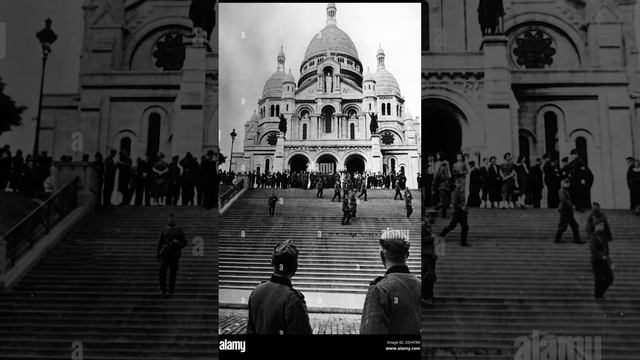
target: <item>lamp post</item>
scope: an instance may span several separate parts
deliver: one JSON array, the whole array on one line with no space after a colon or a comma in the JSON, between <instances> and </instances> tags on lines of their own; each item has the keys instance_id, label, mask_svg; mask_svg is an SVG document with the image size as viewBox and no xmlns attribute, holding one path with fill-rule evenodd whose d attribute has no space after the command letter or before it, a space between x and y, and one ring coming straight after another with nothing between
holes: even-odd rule
<instances>
[{"instance_id":1,"label":"lamp post","mask_svg":"<svg viewBox=\"0 0 640 360\"><path fill-rule=\"evenodd\" d=\"M233 130L230 134L232 141L230 157L229 166L229 173L231 172L231 168L233 157L233 147L235 139L237 135L238 134L234 131L236 130L234 128Z\"/></svg>"},{"instance_id":2,"label":"lamp post","mask_svg":"<svg viewBox=\"0 0 640 360\"><path fill-rule=\"evenodd\" d=\"M42 67L38 109L37 116L36 131L33 152L34 160L38 154L39 148L39 142L41 122L41 118L43 94L43 86L44 82L46 65L49 53L51 53L51 45L57 40L57 36L51 28L52 20L48 18L45 21L45 28L39 31L36 36L40 42L42 49Z\"/></svg>"}]
</instances>

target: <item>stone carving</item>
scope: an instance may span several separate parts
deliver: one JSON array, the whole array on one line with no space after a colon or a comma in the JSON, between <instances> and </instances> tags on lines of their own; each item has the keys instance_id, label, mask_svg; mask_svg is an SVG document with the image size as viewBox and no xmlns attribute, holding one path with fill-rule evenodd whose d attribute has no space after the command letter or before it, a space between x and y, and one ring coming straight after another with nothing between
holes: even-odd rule
<instances>
[{"instance_id":1,"label":"stone carving","mask_svg":"<svg viewBox=\"0 0 640 360\"><path fill-rule=\"evenodd\" d=\"M550 36L540 30L527 30L518 36L515 41L516 45L513 52L517 64L528 69L538 69L550 66L553 62L553 57L556 53L556 49L552 47L553 42Z\"/></svg>"}]
</instances>

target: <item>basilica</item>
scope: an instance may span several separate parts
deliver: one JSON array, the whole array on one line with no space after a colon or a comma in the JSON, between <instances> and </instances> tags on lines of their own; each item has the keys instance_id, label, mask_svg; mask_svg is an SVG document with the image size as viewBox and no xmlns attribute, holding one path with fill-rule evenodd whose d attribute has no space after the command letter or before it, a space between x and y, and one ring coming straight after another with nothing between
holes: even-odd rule
<instances>
[{"instance_id":1,"label":"basilica","mask_svg":"<svg viewBox=\"0 0 640 360\"><path fill-rule=\"evenodd\" d=\"M626 181L626 158L640 153L640 77L634 0L548 0L536 1L520 0L504 1L504 16L497 34L483 34L478 19L479 0L458 1L426 0L422 10L422 96L423 158L440 151L450 156L460 150L478 163L485 157L496 156L500 161L506 152L527 157L531 163L546 154L557 160L569 156L570 150L575 149L593 172L595 178L590 197L607 208L629 208L629 192Z\"/></svg>"},{"instance_id":2,"label":"basilica","mask_svg":"<svg viewBox=\"0 0 640 360\"><path fill-rule=\"evenodd\" d=\"M296 80L290 70L286 71L286 55L282 48L274 49L275 71L266 81L256 110L245 125L244 151L233 154L233 166L238 171L279 172L286 171L315 171L325 173L333 173L337 171L362 172L366 171L386 173L404 171L410 187L417 187L416 179L420 164L420 130L419 119L414 119L407 110L398 82L385 65L385 52L381 47L376 54L377 65L373 72L364 68L355 45L349 36L337 26L337 8L333 2L326 7L326 26L311 39L300 67L300 77ZM379 127L371 127L372 116Z\"/></svg>"}]
</instances>

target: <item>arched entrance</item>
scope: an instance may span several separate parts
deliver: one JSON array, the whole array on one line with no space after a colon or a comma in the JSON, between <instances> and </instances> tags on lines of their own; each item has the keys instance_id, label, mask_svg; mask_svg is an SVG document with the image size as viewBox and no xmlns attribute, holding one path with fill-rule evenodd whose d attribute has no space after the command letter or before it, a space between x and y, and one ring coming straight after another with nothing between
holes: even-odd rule
<instances>
[{"instance_id":1,"label":"arched entrance","mask_svg":"<svg viewBox=\"0 0 640 360\"><path fill-rule=\"evenodd\" d=\"M318 172L326 174L331 174L335 173L337 165L337 160L331 155L326 154L318 158L317 164L318 168Z\"/></svg>"},{"instance_id":2,"label":"arched entrance","mask_svg":"<svg viewBox=\"0 0 640 360\"><path fill-rule=\"evenodd\" d=\"M299 172L306 171L309 163L309 160L303 155L297 154L299 155L294 155L289 161L289 167L291 172Z\"/></svg>"},{"instance_id":3,"label":"arched entrance","mask_svg":"<svg viewBox=\"0 0 640 360\"><path fill-rule=\"evenodd\" d=\"M361 155L353 154L355 155L350 155L345 161L345 166L347 170L347 172L352 173L358 172L359 173L364 173L365 169L365 160Z\"/></svg>"},{"instance_id":4,"label":"arched entrance","mask_svg":"<svg viewBox=\"0 0 640 360\"><path fill-rule=\"evenodd\" d=\"M462 133L461 122L466 120L466 118L459 108L452 104L446 101L438 99L424 99L422 102L422 112L423 116L422 129L422 147L423 151L427 156L422 155L425 160L429 154L435 157L435 153L444 152L445 156L451 163L455 162L455 155L460 151L462 144Z\"/></svg>"}]
</instances>

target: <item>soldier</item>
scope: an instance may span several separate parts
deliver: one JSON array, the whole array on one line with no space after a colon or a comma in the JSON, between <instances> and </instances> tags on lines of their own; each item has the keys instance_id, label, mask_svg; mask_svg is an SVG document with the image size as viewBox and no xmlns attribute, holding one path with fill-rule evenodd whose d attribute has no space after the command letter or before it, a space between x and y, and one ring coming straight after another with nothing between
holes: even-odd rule
<instances>
[{"instance_id":1,"label":"soldier","mask_svg":"<svg viewBox=\"0 0 640 360\"><path fill-rule=\"evenodd\" d=\"M356 218L357 212L357 205L356 194L356 190L353 190L351 193L350 201L349 206L350 204L351 216L352 218Z\"/></svg>"},{"instance_id":2,"label":"soldier","mask_svg":"<svg viewBox=\"0 0 640 360\"><path fill-rule=\"evenodd\" d=\"M454 213L449 225L440 232L439 236L444 237L452 230L455 228L458 223L461 225L461 246L469 246L467 242L467 236L469 228L467 221L468 212L465 202L464 190L462 181L455 184L455 188L452 194L452 200L454 208Z\"/></svg>"},{"instance_id":3,"label":"soldier","mask_svg":"<svg viewBox=\"0 0 640 360\"><path fill-rule=\"evenodd\" d=\"M568 226L571 226L575 243L579 244L585 242L580 239L579 227L574 217L574 209L569 190L570 182L570 178L564 178L561 182L561 188L558 195L560 203L558 210L560 214L560 221L555 238L555 243L560 243L561 241L562 235Z\"/></svg>"},{"instance_id":4,"label":"soldier","mask_svg":"<svg viewBox=\"0 0 640 360\"><path fill-rule=\"evenodd\" d=\"M614 278L611 266L611 260L609 256L609 247L608 243L612 241L612 237L609 225L606 216L600 210L600 205L597 203L593 203L593 210L587 221L586 229L589 237L590 250L591 254L591 262L594 275L594 296L596 300L605 300L604 294L612 283Z\"/></svg>"},{"instance_id":5,"label":"soldier","mask_svg":"<svg viewBox=\"0 0 640 360\"><path fill-rule=\"evenodd\" d=\"M317 195L316 193L316 198L322 198L323 196L323 179L320 177L319 176L316 183Z\"/></svg>"},{"instance_id":6,"label":"soldier","mask_svg":"<svg viewBox=\"0 0 640 360\"><path fill-rule=\"evenodd\" d=\"M341 188L340 181L335 181L334 194L334 195L331 201L334 202L334 201L337 196L339 203L341 200Z\"/></svg>"},{"instance_id":7,"label":"soldier","mask_svg":"<svg viewBox=\"0 0 640 360\"><path fill-rule=\"evenodd\" d=\"M415 276L411 274L406 263L409 254L410 242L402 236L394 235L387 236L385 233L380 240L380 255L382 262L386 269L385 275L376 278L370 285L365 299L360 326L360 334L420 334L421 312L420 305L421 287L420 280Z\"/></svg>"},{"instance_id":8,"label":"soldier","mask_svg":"<svg viewBox=\"0 0 640 360\"><path fill-rule=\"evenodd\" d=\"M272 192L272 194L268 199L269 210L269 214L272 218L274 216L276 203L277 203L278 199L274 192Z\"/></svg>"},{"instance_id":9,"label":"soldier","mask_svg":"<svg viewBox=\"0 0 640 360\"><path fill-rule=\"evenodd\" d=\"M407 216L407 218L409 218L413 211L412 206L412 195L408 187L406 187L405 190L405 204Z\"/></svg>"},{"instance_id":10,"label":"soldier","mask_svg":"<svg viewBox=\"0 0 640 360\"><path fill-rule=\"evenodd\" d=\"M250 295L248 305L248 315L247 334L281 335L300 334L305 335L312 334L304 296L292 287L291 280L298 267L298 252L297 247L288 240L275 246L273 251L272 258L273 273L270 279L259 284Z\"/></svg>"},{"instance_id":11,"label":"soldier","mask_svg":"<svg viewBox=\"0 0 640 360\"><path fill-rule=\"evenodd\" d=\"M342 213L343 211L342 225L349 225L349 221L351 217L351 212L349 200L348 193L346 190L342 201Z\"/></svg>"},{"instance_id":12,"label":"soldier","mask_svg":"<svg viewBox=\"0 0 640 360\"><path fill-rule=\"evenodd\" d=\"M396 176L395 187L395 191L394 200L396 200L399 195L401 201L403 199L401 191L401 182L402 184L401 178L399 175L397 178Z\"/></svg>"},{"instance_id":13,"label":"soldier","mask_svg":"<svg viewBox=\"0 0 640 360\"><path fill-rule=\"evenodd\" d=\"M157 258L160 262L159 275L160 286L162 295L166 295L166 281L167 269L170 273L169 278L169 294L173 294L175 286L177 271L182 249L187 245L184 233L181 228L176 226L175 217L173 213L168 216L167 227L161 231L157 248Z\"/></svg>"},{"instance_id":14,"label":"soldier","mask_svg":"<svg viewBox=\"0 0 640 360\"><path fill-rule=\"evenodd\" d=\"M367 187L366 180L363 179L361 182L360 189L361 193L359 194L358 199L363 195L364 195L364 201L367 201Z\"/></svg>"}]
</instances>

